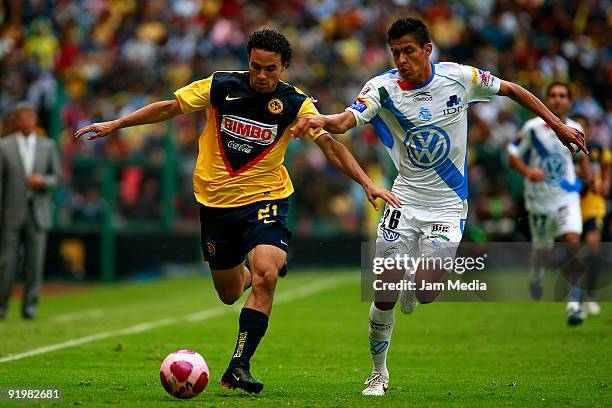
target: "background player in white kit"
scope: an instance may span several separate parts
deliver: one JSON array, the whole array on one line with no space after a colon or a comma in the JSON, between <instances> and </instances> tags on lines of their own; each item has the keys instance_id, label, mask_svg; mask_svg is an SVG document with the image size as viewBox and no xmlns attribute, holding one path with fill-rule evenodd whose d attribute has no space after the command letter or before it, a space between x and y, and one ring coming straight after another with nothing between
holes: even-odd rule
<instances>
[{"instance_id":1,"label":"background player in white kit","mask_svg":"<svg viewBox=\"0 0 612 408\"><path fill-rule=\"evenodd\" d=\"M343 133L359 124L372 123L399 171L392 190L402 200L402 208L398 210L387 206L378 227L377 256L394 256L393 250L405 254L414 251L428 255L444 242L457 243L461 240L467 208L467 108L477 101L487 101L495 94L509 96L544 119L554 130L565 145L575 144L584 150L584 137L580 132L565 125L534 96L520 86L494 77L488 72L453 63L431 63L429 59L432 49L427 28L422 21L414 18L403 18L393 23L388 32L388 42L397 68L373 78L365 84L356 101L342 114L313 116L297 122L291 131L296 138L323 128L332 133ZM382 301L374 301L370 309L370 350L373 361L372 373L366 381L367 387L363 391L363 395L385 395L389 382L386 358L394 322L393 310L399 294L395 293L393 298ZM416 272L416 288L420 287L422 281L433 282L446 281L448 271L419 268ZM433 302L439 291L416 291L416 298L422 303ZM402 310L409 313L413 307L409 296L402 296Z\"/></svg>"},{"instance_id":2,"label":"background player in white kit","mask_svg":"<svg viewBox=\"0 0 612 408\"><path fill-rule=\"evenodd\" d=\"M573 256L582 233L582 219L580 201L581 180L577 177L572 154L561 144L548 124L538 117L526 122L520 132L517 140L508 146L510 166L525 176L524 192L526 208L529 214L529 225L534 248L530 270L530 288L532 297L539 299L542 294L542 281L549 258L548 252L552 249L555 239L568 243L566 247L568 257L564 263L564 274L571 283L578 279L581 266ZM545 105L566 124L583 132L583 128L579 123L567 117L571 104L571 95L569 85L561 82L553 82L546 88ZM578 285L571 285L569 301L567 307L569 325L581 324L585 316L581 306L581 293ZM579 159L581 174L585 181L590 181L591 174L588 156L584 155Z\"/></svg>"}]
</instances>

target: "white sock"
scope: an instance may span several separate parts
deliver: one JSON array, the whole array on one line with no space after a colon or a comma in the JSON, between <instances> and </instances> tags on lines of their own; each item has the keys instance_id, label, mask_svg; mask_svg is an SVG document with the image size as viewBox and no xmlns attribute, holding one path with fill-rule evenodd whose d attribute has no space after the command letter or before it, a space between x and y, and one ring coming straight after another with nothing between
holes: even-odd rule
<instances>
[{"instance_id":1,"label":"white sock","mask_svg":"<svg viewBox=\"0 0 612 408\"><path fill-rule=\"evenodd\" d=\"M394 322L394 313L393 309L386 311L380 310L372 303L369 314L369 334L370 352L372 357L373 365L372 373L384 374L388 379L389 375L386 364L386 358L391 338Z\"/></svg>"}]
</instances>

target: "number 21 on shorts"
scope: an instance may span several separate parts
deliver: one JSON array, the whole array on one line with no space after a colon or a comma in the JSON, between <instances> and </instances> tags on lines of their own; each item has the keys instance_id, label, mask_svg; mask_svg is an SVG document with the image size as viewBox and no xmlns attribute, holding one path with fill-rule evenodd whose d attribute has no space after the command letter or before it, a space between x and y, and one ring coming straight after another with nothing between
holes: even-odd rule
<instances>
[{"instance_id":1,"label":"number 21 on shorts","mask_svg":"<svg viewBox=\"0 0 612 408\"><path fill-rule=\"evenodd\" d=\"M269 219L271 214L270 213L275 217L277 216L278 209L277 204L272 204L274 205L267 204L265 208L260 208L258 211L258 220L261 221L263 220L264 224L267 224L272 223L276 221L275 219Z\"/></svg>"}]
</instances>

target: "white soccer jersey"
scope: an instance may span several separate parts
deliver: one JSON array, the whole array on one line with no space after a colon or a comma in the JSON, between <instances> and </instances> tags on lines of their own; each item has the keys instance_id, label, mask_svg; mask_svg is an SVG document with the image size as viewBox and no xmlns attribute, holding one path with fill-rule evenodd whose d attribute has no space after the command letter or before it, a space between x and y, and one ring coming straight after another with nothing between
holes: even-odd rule
<instances>
[{"instance_id":1,"label":"white soccer jersey","mask_svg":"<svg viewBox=\"0 0 612 408\"><path fill-rule=\"evenodd\" d=\"M392 70L373 78L366 83L356 101L347 109L355 115L358 124L371 123L399 171L392 190L404 204L413 207L427 207L433 210L461 211L468 194L467 167L467 108L476 102L487 101L499 91L501 81L486 71L454 63L432 63L432 75L426 82L416 87L412 87L402 79L397 70Z\"/></svg>"},{"instance_id":2,"label":"white soccer jersey","mask_svg":"<svg viewBox=\"0 0 612 408\"><path fill-rule=\"evenodd\" d=\"M545 180L541 182L535 182L525 179L525 203L528 211L543 212L551 212L570 201L575 201L582 186L581 181L576 175L572 154L559 140L552 129L541 118L537 117L526 122L519 133L519 138L513 143L508 146L508 152L512 155L520 156L529 167L541 168L545 173ZM582 125L568 118L564 123L583 132Z\"/></svg>"}]
</instances>

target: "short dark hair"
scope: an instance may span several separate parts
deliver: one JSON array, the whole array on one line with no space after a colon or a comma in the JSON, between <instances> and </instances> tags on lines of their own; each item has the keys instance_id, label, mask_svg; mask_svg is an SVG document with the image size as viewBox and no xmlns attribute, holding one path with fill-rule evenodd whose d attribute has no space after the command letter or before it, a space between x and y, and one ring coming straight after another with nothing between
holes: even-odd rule
<instances>
[{"instance_id":1,"label":"short dark hair","mask_svg":"<svg viewBox=\"0 0 612 408\"><path fill-rule=\"evenodd\" d=\"M546 99L549 95L549 94L553 87L560 86L565 87L567 92L568 97L571 101L572 97L572 94L571 89L568 83L560 81L553 81L553 82L549 84L546 88L545 95Z\"/></svg>"},{"instance_id":2,"label":"short dark hair","mask_svg":"<svg viewBox=\"0 0 612 408\"><path fill-rule=\"evenodd\" d=\"M590 126L590 122L589 118L585 115L581 113L574 113L576 114L572 115L572 119L576 121L581 120L585 121L586 122L588 126Z\"/></svg>"},{"instance_id":3,"label":"short dark hair","mask_svg":"<svg viewBox=\"0 0 612 408\"><path fill-rule=\"evenodd\" d=\"M281 63L287 67L290 65L292 54L292 49L290 43L284 35L278 31L268 28L264 28L250 34L247 46L247 54L250 56L252 49L260 49L272 52L277 52L281 54Z\"/></svg>"},{"instance_id":4,"label":"short dark hair","mask_svg":"<svg viewBox=\"0 0 612 408\"><path fill-rule=\"evenodd\" d=\"M407 34L412 34L421 47L422 47L426 44L431 42L427 26L423 22L422 20L412 17L407 17L395 21L388 30L387 34L389 43L393 39L398 39Z\"/></svg>"},{"instance_id":5,"label":"short dark hair","mask_svg":"<svg viewBox=\"0 0 612 408\"><path fill-rule=\"evenodd\" d=\"M35 107L30 102L26 101L22 101L18 103L17 103L14 108L13 110L14 114L21 113L19 112L27 111L36 113L37 112Z\"/></svg>"}]
</instances>

